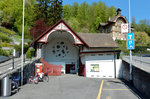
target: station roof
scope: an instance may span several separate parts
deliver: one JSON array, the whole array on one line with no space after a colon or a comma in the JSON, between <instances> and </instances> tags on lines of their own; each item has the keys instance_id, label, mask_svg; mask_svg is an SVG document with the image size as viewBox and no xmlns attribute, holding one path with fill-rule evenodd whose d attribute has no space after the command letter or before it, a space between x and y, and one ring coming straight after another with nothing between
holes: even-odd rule
<instances>
[{"instance_id":1,"label":"station roof","mask_svg":"<svg viewBox=\"0 0 150 99\"><path fill-rule=\"evenodd\" d=\"M78 33L74 32L68 24L61 19L61 20L57 22L57 23L52 26L47 30L40 35L35 41L36 42L37 42L42 38L50 32L48 31L51 31L57 27L58 26L60 25L58 24L64 24L66 26L67 30L69 30L82 42L84 43L82 44L89 48L91 47L92 48L117 48L118 46L118 45L112 38L110 34L102 33Z\"/></svg>"},{"instance_id":2,"label":"station roof","mask_svg":"<svg viewBox=\"0 0 150 99\"><path fill-rule=\"evenodd\" d=\"M106 47L110 47L114 48L118 47L118 44L114 41L110 35L111 34L101 33L78 33L78 34L89 46L94 48L95 47L101 47L105 48Z\"/></svg>"}]
</instances>

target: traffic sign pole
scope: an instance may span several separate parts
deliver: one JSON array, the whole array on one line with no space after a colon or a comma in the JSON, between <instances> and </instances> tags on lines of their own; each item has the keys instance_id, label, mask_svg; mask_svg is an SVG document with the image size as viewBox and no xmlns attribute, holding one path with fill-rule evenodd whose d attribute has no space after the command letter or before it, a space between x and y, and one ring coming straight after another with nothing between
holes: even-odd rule
<instances>
[{"instance_id":1,"label":"traffic sign pole","mask_svg":"<svg viewBox=\"0 0 150 99\"><path fill-rule=\"evenodd\" d=\"M130 48L130 80L131 84L133 80L132 71L132 50ZM131 29L130 18L130 0L129 1L129 33L131 33Z\"/></svg>"}]
</instances>

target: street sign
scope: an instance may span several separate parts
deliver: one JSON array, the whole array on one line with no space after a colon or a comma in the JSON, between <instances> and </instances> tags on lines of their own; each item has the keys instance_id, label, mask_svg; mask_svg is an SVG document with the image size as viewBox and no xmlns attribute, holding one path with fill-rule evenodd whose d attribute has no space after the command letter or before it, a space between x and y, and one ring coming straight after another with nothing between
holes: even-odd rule
<instances>
[{"instance_id":1,"label":"street sign","mask_svg":"<svg viewBox=\"0 0 150 99\"><path fill-rule=\"evenodd\" d=\"M134 33L127 33L127 40L133 40L134 38Z\"/></svg>"},{"instance_id":2,"label":"street sign","mask_svg":"<svg viewBox=\"0 0 150 99\"><path fill-rule=\"evenodd\" d=\"M121 24L121 32L124 33L128 33L128 24Z\"/></svg>"},{"instance_id":3,"label":"street sign","mask_svg":"<svg viewBox=\"0 0 150 99\"><path fill-rule=\"evenodd\" d=\"M134 49L135 48L134 41L135 40L127 40L127 49Z\"/></svg>"}]
</instances>

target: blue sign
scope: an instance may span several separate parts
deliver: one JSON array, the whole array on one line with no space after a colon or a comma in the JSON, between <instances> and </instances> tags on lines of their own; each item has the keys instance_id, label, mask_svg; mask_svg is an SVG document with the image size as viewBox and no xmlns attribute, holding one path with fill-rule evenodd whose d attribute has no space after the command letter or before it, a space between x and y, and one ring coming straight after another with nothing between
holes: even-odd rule
<instances>
[{"instance_id":1,"label":"blue sign","mask_svg":"<svg viewBox=\"0 0 150 99\"><path fill-rule=\"evenodd\" d=\"M134 41L135 40L127 40L127 49L134 49L135 48Z\"/></svg>"},{"instance_id":2,"label":"blue sign","mask_svg":"<svg viewBox=\"0 0 150 99\"><path fill-rule=\"evenodd\" d=\"M127 33L127 40L133 40L134 38L134 33Z\"/></svg>"}]
</instances>

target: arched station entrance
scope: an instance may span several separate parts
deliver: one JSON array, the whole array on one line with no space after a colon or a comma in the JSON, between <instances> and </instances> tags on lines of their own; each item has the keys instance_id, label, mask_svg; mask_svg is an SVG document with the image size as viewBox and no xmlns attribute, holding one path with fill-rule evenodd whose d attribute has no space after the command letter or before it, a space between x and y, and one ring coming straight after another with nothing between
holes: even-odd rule
<instances>
[{"instance_id":1,"label":"arched station entrance","mask_svg":"<svg viewBox=\"0 0 150 99\"><path fill-rule=\"evenodd\" d=\"M41 55L46 62L57 65L61 65L62 66L61 70L65 73L76 73L78 70L78 63L79 55L78 57L79 52L79 48L74 44L75 42L75 41L72 35L66 31L62 31L58 30L53 32L48 36L47 43L48 44L43 45L41 52L42 52Z\"/></svg>"},{"instance_id":2,"label":"arched station entrance","mask_svg":"<svg viewBox=\"0 0 150 99\"><path fill-rule=\"evenodd\" d=\"M40 56L38 57L42 57L42 58L45 62L59 66L61 66L61 72L66 73L73 73L73 74L78 72L79 66L79 46L83 45L83 43L82 41L76 33L62 20L59 21L61 22L59 22L49 29L45 34L40 37L37 43L39 44L39 49L37 50L38 56L40 52Z\"/></svg>"}]
</instances>

